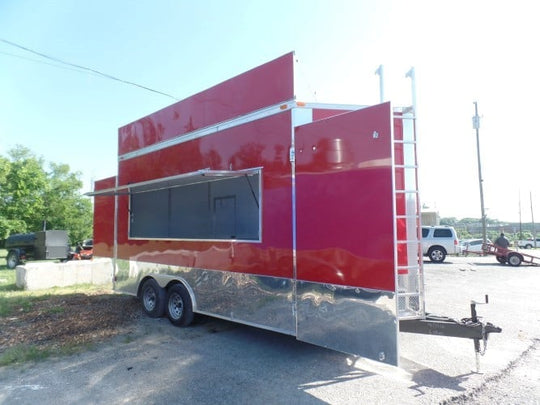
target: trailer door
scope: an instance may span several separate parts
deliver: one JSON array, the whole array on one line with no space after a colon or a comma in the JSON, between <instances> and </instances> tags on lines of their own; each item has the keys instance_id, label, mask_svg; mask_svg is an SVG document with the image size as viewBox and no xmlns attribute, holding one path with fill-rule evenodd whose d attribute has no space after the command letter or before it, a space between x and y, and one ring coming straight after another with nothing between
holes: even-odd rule
<instances>
[{"instance_id":1,"label":"trailer door","mask_svg":"<svg viewBox=\"0 0 540 405\"><path fill-rule=\"evenodd\" d=\"M390 102L346 113L295 127L295 174L296 238L297 336L300 340L396 365L398 360L397 345L398 322L396 313L395 232L395 210L393 156L393 134L392 113Z\"/></svg>"}]
</instances>

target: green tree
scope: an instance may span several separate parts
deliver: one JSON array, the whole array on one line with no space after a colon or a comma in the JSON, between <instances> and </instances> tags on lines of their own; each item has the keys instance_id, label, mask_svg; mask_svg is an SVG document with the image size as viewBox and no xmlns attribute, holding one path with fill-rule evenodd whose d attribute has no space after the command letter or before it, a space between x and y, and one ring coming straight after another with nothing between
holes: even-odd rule
<instances>
[{"instance_id":1,"label":"green tree","mask_svg":"<svg viewBox=\"0 0 540 405\"><path fill-rule=\"evenodd\" d=\"M68 165L51 163L48 175L49 180L44 195L45 206L44 213L44 217L47 222L47 226L53 229L65 229L69 230L70 239L73 244L86 238L90 237L93 219L91 202L86 198L82 197L79 192L83 185L80 179L80 173L70 173Z\"/></svg>"},{"instance_id":2,"label":"green tree","mask_svg":"<svg viewBox=\"0 0 540 405\"><path fill-rule=\"evenodd\" d=\"M481 223L481 219L479 218L467 218L469 217L461 219L458 221L462 224L476 224Z\"/></svg>"},{"instance_id":3,"label":"green tree","mask_svg":"<svg viewBox=\"0 0 540 405\"><path fill-rule=\"evenodd\" d=\"M454 217L445 217L440 219L440 224L443 225L453 226L458 222L456 218Z\"/></svg>"},{"instance_id":4,"label":"green tree","mask_svg":"<svg viewBox=\"0 0 540 405\"><path fill-rule=\"evenodd\" d=\"M8 152L10 159L2 158L0 181L0 212L4 229L0 230L0 236L5 238L9 233L24 232L37 229L40 225L43 212L43 192L47 182L45 173L42 168L43 160L36 158L26 147L18 146Z\"/></svg>"},{"instance_id":5,"label":"green tree","mask_svg":"<svg viewBox=\"0 0 540 405\"><path fill-rule=\"evenodd\" d=\"M69 232L71 244L88 237L92 234L92 209L90 201L78 193L83 185L79 178L81 173L70 173L68 165L51 163L49 173L44 168L44 160L37 157L27 148L19 145L8 152L8 158L0 157L0 239L6 238L9 234L40 231L43 227L43 221L46 221L47 229L64 229Z\"/></svg>"}]
</instances>

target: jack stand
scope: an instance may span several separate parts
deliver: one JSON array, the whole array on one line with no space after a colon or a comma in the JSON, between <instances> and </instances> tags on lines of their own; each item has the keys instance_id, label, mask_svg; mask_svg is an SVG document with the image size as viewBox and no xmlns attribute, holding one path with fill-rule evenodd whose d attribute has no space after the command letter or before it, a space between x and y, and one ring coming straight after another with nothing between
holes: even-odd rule
<instances>
[{"instance_id":1,"label":"jack stand","mask_svg":"<svg viewBox=\"0 0 540 405\"><path fill-rule=\"evenodd\" d=\"M484 347L481 351L480 344L480 338L474 338L474 346L476 365L476 372L480 374L480 356L485 354L486 347L487 343L487 337L482 339L484 342ZM479 302L472 300L470 305L471 313L471 321L475 324L479 322L476 310L476 305L483 305L489 303L489 298L487 294L485 296L484 302Z\"/></svg>"}]
</instances>

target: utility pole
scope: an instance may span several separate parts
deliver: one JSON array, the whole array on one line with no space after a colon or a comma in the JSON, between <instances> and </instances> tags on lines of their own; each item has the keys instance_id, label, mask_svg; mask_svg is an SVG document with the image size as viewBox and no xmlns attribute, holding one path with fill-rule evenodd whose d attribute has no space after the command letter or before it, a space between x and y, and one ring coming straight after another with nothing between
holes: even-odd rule
<instances>
[{"instance_id":1,"label":"utility pole","mask_svg":"<svg viewBox=\"0 0 540 405\"><path fill-rule=\"evenodd\" d=\"M473 117L473 127L476 131L477 155L478 167L479 187L480 195L481 211L482 231L483 243L485 244L487 243L486 220L483 191L483 181L481 167L480 151L479 132L480 122L480 118L478 114L478 108L476 100L474 103L475 109L475 114Z\"/></svg>"},{"instance_id":2,"label":"utility pole","mask_svg":"<svg viewBox=\"0 0 540 405\"><path fill-rule=\"evenodd\" d=\"M535 248L540 246L537 246L536 232L535 227L534 216L533 209L532 192L530 192L530 205L531 213L532 227L533 239L534 243L533 245Z\"/></svg>"},{"instance_id":3,"label":"utility pole","mask_svg":"<svg viewBox=\"0 0 540 405\"><path fill-rule=\"evenodd\" d=\"M522 227L522 223L521 206L521 195L519 191L519 235L518 239L521 240L523 239Z\"/></svg>"}]
</instances>

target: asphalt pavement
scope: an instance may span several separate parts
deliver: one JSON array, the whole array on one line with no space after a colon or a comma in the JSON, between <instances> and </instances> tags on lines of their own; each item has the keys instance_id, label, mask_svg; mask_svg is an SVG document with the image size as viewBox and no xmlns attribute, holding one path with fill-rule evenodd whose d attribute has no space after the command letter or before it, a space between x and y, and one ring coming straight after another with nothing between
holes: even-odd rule
<instances>
[{"instance_id":1,"label":"asphalt pavement","mask_svg":"<svg viewBox=\"0 0 540 405\"><path fill-rule=\"evenodd\" d=\"M293 337L207 317L191 328L175 328L165 319L143 318L133 333L119 337L88 352L35 364L0 368L0 403L5 404L166 404L213 404L220 403L243 404L458 404L540 404L540 301L538 297L540 267L498 265L493 256L475 257L450 257L442 264L425 263L425 296L427 312L459 318L470 317L470 300L482 301L487 293L491 303L478 306L479 316L503 329L502 334L492 334L485 355L480 357L480 372L478 372L472 340L400 333L400 368L392 367L296 341Z\"/></svg>"}]
</instances>

